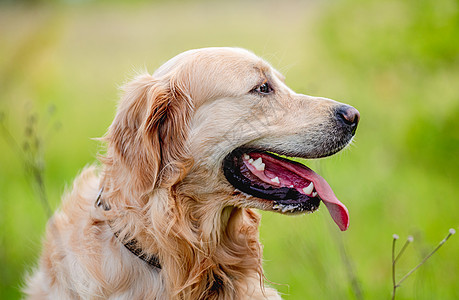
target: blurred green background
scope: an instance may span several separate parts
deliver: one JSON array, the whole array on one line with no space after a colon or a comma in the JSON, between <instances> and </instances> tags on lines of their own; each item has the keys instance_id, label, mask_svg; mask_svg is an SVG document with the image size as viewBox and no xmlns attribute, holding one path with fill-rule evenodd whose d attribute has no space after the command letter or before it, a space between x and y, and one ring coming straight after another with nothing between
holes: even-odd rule
<instances>
[{"instance_id":1,"label":"blurred green background","mask_svg":"<svg viewBox=\"0 0 459 300\"><path fill-rule=\"evenodd\" d=\"M189 49L211 46L236 46L250 49L270 62L287 77L287 84L298 92L331 98L351 104L360 110L362 117L354 144L339 155L308 163L326 178L350 211L351 225L346 233L339 232L324 208L312 215L291 218L264 212L261 228L266 276L286 299L389 299L391 292L391 256L392 234L399 233L398 249L410 234L415 239L398 263L396 275L399 279L422 259L447 233L449 228L459 229L459 2L455 0L258 1L64 1L0 2L0 299L19 299L24 276L36 264L49 211L58 209L61 195L84 166L95 162L97 153L103 151L103 146L92 139L103 135L113 118L119 93L117 88L138 70L147 69L150 73L172 56ZM397 299L459 299L459 238L454 236L432 258L397 290Z\"/></svg>"}]
</instances>

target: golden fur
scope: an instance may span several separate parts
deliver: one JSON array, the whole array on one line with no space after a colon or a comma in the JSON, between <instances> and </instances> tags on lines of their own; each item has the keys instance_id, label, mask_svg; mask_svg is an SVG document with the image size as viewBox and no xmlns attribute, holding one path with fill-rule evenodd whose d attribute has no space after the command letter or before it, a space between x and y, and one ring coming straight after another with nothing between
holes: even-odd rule
<instances>
[{"instance_id":1,"label":"golden fur","mask_svg":"<svg viewBox=\"0 0 459 300\"><path fill-rule=\"evenodd\" d=\"M323 137L332 136L333 132L326 131L330 112L338 103L331 100L296 94L285 85L283 77L264 61L246 50L229 48L208 48L185 52L168 61L152 75L142 74L126 85L115 118L104 139L107 144L107 153L101 159L102 167L87 167L75 181L72 190L65 198L61 208L49 221L39 267L29 279L26 293L29 299L279 299L278 293L270 287L265 287L262 266L262 248L258 240L259 215L250 208L268 209L268 205L265 201L237 192L225 179L221 171L223 158L234 149L245 144L268 145L292 151L312 151ZM127 250L120 240L137 239L146 255L156 255L162 264L162 270L151 267ZM250 92L254 87L268 80L276 90L276 94L269 99ZM106 211L94 205L100 187L104 187L101 201L111 209ZM119 232L119 239L114 236L114 232Z\"/></svg>"}]
</instances>

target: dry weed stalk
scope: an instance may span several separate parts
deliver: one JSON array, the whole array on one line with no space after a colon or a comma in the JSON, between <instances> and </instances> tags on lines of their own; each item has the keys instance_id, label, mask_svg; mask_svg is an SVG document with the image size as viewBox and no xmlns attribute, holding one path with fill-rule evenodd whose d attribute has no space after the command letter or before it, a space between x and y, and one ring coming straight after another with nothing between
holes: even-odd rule
<instances>
[{"instance_id":1,"label":"dry weed stalk","mask_svg":"<svg viewBox=\"0 0 459 300\"><path fill-rule=\"evenodd\" d=\"M50 118L55 114L55 107L50 104L45 121L49 127L47 131L43 133L38 124L38 115L34 113L28 115L24 132L23 143L19 142L10 131L6 123L6 115L4 112L0 112L0 133L11 148L18 157L22 163L26 173L29 177L30 183L38 198L48 218L52 216L52 210L49 201L45 183L45 166L44 149L45 141L54 130L58 130L60 127L60 122L50 122Z\"/></svg>"},{"instance_id":2,"label":"dry weed stalk","mask_svg":"<svg viewBox=\"0 0 459 300\"><path fill-rule=\"evenodd\" d=\"M412 269L407 273L397 282L395 278L395 268L397 260L401 257L408 245L414 240L412 236L408 236L408 237L399 253L395 257L395 246L396 242L400 237L396 234L393 235L392 252L392 281L393 285L392 296L392 300L394 300L396 293L396 289L412 274L426 262L434 253L438 251L441 246L454 234L455 234L455 230L451 228L447 236L438 244L436 248L425 257L417 266Z\"/></svg>"}]
</instances>

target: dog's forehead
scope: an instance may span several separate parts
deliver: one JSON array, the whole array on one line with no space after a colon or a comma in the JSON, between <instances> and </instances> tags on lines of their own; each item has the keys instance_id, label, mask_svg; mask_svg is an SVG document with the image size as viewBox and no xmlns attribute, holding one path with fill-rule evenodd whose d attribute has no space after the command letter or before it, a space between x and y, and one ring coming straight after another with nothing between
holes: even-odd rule
<instances>
[{"instance_id":1,"label":"dog's forehead","mask_svg":"<svg viewBox=\"0 0 459 300\"><path fill-rule=\"evenodd\" d=\"M239 48L204 48L202 49L190 50L180 54L169 60L154 73L153 77L160 77L169 79L173 78L175 82L181 83L181 86L186 86L187 90L197 106L210 99L214 99L220 97L226 97L239 96L246 93L262 80L260 79L273 70L269 64L259 57L247 50Z\"/></svg>"},{"instance_id":2,"label":"dog's forehead","mask_svg":"<svg viewBox=\"0 0 459 300\"><path fill-rule=\"evenodd\" d=\"M236 72L253 68L268 70L270 67L265 61L248 50L240 48L220 47L212 47L210 48L205 48L189 50L177 55L169 60L156 70L153 75L160 77L166 75L171 72L177 73L181 70L185 70L188 72L206 71L211 72L217 68L221 71L232 71Z\"/></svg>"}]
</instances>

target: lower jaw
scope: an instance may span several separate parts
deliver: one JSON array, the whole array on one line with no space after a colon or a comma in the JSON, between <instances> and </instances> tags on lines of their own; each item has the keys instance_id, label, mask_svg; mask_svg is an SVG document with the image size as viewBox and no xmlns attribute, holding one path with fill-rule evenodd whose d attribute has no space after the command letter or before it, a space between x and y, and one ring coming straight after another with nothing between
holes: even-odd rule
<instances>
[{"instance_id":1,"label":"lower jaw","mask_svg":"<svg viewBox=\"0 0 459 300\"><path fill-rule=\"evenodd\" d=\"M249 207L267 211L275 212L285 214L307 214L312 213L319 209L321 201L320 197L309 197L305 196L300 199L268 199L264 197L257 196L240 190L236 188L236 192L232 194L245 195L242 197L247 197Z\"/></svg>"},{"instance_id":2,"label":"lower jaw","mask_svg":"<svg viewBox=\"0 0 459 300\"><path fill-rule=\"evenodd\" d=\"M291 200L273 201L272 210L283 213L298 214L307 213L311 213L315 211L319 208L320 203L320 199L316 197L317 198L310 198L309 200L298 203L299 202L295 200Z\"/></svg>"},{"instance_id":3,"label":"lower jaw","mask_svg":"<svg viewBox=\"0 0 459 300\"><path fill-rule=\"evenodd\" d=\"M263 210L286 214L300 214L311 213L317 210L319 207L321 200L318 196L314 197L310 197L292 189L284 188L278 193L274 192L269 193L261 187L254 185L236 186L227 175L227 180L238 190L249 197L254 207Z\"/></svg>"},{"instance_id":4,"label":"lower jaw","mask_svg":"<svg viewBox=\"0 0 459 300\"><path fill-rule=\"evenodd\" d=\"M234 167L238 165L236 161L240 157L235 156L230 159L225 161L225 176L229 183L234 187L245 194L251 196L256 208L264 210L287 214L298 214L311 213L317 210L320 204L321 200L318 196L313 197L300 193L296 190L285 187L279 188L271 188L268 186L263 186L251 183L253 179L248 178L240 172L239 168Z\"/></svg>"}]
</instances>

